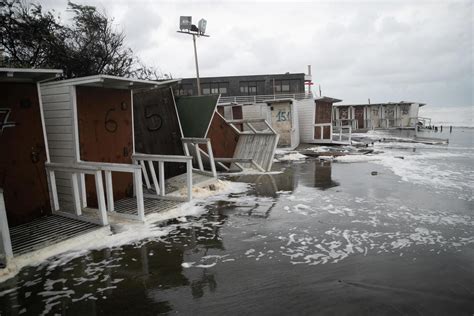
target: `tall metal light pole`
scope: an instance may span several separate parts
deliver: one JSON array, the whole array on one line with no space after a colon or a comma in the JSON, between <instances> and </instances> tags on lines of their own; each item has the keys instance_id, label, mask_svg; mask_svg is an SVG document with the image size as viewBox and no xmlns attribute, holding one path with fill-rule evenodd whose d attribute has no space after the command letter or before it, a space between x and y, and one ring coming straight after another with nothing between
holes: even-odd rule
<instances>
[{"instance_id":1,"label":"tall metal light pole","mask_svg":"<svg viewBox=\"0 0 474 316\"><path fill-rule=\"evenodd\" d=\"M206 29L207 23L206 19L202 19L198 22L198 26L192 24L192 16L180 16L180 30L176 32L191 35L193 36L194 53L195 59L196 72L197 80L197 87L199 97L201 94L199 71L197 52L196 43L196 38L201 36L205 37L209 37L209 35L204 34Z\"/></svg>"}]
</instances>

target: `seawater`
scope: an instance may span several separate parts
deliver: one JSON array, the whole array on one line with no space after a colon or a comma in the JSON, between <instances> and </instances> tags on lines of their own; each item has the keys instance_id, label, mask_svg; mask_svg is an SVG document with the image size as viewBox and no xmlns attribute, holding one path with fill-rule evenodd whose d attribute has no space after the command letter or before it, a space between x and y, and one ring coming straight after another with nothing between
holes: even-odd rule
<instances>
[{"instance_id":1,"label":"seawater","mask_svg":"<svg viewBox=\"0 0 474 316\"><path fill-rule=\"evenodd\" d=\"M93 251L66 260L64 256L55 257L38 266L25 268L14 278L0 285L0 315L37 315L46 314L89 315L152 315L161 313L200 314L244 314L273 315L277 314L388 315L409 314L472 315L474 308L474 223L472 191L473 173L473 130L455 128L451 134L445 129L443 133L431 133L425 136L449 138L449 144L438 146L397 142L374 142L374 149L379 152L365 161L350 163L312 159L297 162L275 163L274 170L281 170L281 174L233 177L228 180L250 184L248 190L196 205L204 210L202 214L159 224L168 234L123 245Z\"/></svg>"}]
</instances>

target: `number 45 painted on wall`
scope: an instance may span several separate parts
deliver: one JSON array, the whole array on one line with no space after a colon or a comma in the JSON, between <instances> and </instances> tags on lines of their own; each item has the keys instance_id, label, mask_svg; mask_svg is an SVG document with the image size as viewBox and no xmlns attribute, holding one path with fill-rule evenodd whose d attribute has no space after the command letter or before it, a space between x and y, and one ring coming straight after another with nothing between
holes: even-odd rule
<instances>
[{"instance_id":1,"label":"number 45 painted on wall","mask_svg":"<svg viewBox=\"0 0 474 316\"><path fill-rule=\"evenodd\" d=\"M283 111L279 111L277 114L277 120L278 122L285 121L289 121L291 118L291 112L289 111L287 112Z\"/></svg>"}]
</instances>

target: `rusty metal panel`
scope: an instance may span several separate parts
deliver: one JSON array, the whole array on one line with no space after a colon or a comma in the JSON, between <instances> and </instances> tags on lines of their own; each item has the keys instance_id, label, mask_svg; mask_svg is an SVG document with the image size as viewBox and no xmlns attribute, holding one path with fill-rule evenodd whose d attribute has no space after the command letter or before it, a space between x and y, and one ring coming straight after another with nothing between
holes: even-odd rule
<instances>
[{"instance_id":1,"label":"rusty metal panel","mask_svg":"<svg viewBox=\"0 0 474 316\"><path fill-rule=\"evenodd\" d=\"M207 136L211 141L214 156L220 158L232 158L234 154L237 144L239 137L235 130L227 123L223 117L215 113L212 120Z\"/></svg>"},{"instance_id":2,"label":"rusty metal panel","mask_svg":"<svg viewBox=\"0 0 474 316\"><path fill-rule=\"evenodd\" d=\"M4 190L4 195L9 225L14 226L25 223L50 213L48 189L44 164L46 160L46 155L37 90L36 84L24 83L0 83L0 185Z\"/></svg>"},{"instance_id":3,"label":"rusty metal panel","mask_svg":"<svg viewBox=\"0 0 474 316\"><path fill-rule=\"evenodd\" d=\"M79 130L80 154L81 160L99 162L126 163L132 163L131 157L133 149L131 95L129 90L124 90L93 87L84 87L78 86L76 89ZM116 200L130 195L132 191L132 176L128 173L113 173L113 180L114 196ZM94 180L92 176L86 176L86 187L88 204L95 206L97 202Z\"/></svg>"},{"instance_id":4,"label":"rusty metal panel","mask_svg":"<svg viewBox=\"0 0 474 316\"><path fill-rule=\"evenodd\" d=\"M149 90L134 94L134 108L135 152L149 154L178 155L185 155L181 141L182 135L179 124L179 119L177 113L171 88L156 88L158 89ZM169 178L186 172L185 164L167 163L166 165L165 177Z\"/></svg>"}]
</instances>

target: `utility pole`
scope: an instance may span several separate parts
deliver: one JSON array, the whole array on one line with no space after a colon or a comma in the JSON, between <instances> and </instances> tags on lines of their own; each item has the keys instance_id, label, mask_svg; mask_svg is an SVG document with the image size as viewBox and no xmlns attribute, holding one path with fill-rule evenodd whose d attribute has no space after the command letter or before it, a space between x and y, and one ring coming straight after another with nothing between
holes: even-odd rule
<instances>
[{"instance_id":1,"label":"utility pole","mask_svg":"<svg viewBox=\"0 0 474 316\"><path fill-rule=\"evenodd\" d=\"M196 42L196 38L201 36L206 37L211 37L208 35L204 35L207 24L207 22L205 19L201 19L198 23L198 26L192 24L192 16L180 16L180 30L176 32L191 35L193 36L194 55L195 59L196 73L197 84L198 96L200 96L201 92L198 61Z\"/></svg>"},{"instance_id":2,"label":"utility pole","mask_svg":"<svg viewBox=\"0 0 474 316\"><path fill-rule=\"evenodd\" d=\"M196 36L194 33L193 36L194 52L195 60L196 72L197 82L198 96L202 95L201 94L200 80L199 73L198 59L197 55L196 40Z\"/></svg>"}]
</instances>

